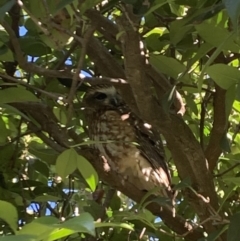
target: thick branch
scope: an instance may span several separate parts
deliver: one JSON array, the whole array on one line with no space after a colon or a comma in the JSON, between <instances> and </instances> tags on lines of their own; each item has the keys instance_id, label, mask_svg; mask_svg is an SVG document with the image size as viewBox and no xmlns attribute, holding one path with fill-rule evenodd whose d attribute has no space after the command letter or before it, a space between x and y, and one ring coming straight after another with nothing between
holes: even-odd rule
<instances>
[{"instance_id":1,"label":"thick branch","mask_svg":"<svg viewBox=\"0 0 240 241\"><path fill-rule=\"evenodd\" d=\"M136 101L140 114L143 119L151 118L157 107L151 90L152 84L151 82L147 82L147 80L144 68L145 66L145 59L141 54L140 43L140 39L137 26L138 26L140 21L139 17L134 16L128 8L124 8L122 15L117 21L120 33L122 33L120 40L122 44L122 49L124 57L124 65L127 79L132 89L134 97Z\"/></svg>"},{"instance_id":2,"label":"thick branch","mask_svg":"<svg viewBox=\"0 0 240 241\"><path fill-rule=\"evenodd\" d=\"M218 205L217 196L214 187L212 178L208 169L205 157L201 147L191 131L181 118L174 114L170 115L156 102L150 90L152 82L144 72L144 59L141 55L139 44L140 44L139 34L135 29L138 19L134 16L128 8L124 8L123 16L118 20L119 30L124 32L121 37L121 43L122 41L127 78L133 90L138 107L142 117L151 124L164 135L177 167L180 177L185 178L190 177L194 188L202 195L210 199L210 205L217 211ZM202 203L201 199L195 199L193 205L195 209L202 221L209 217L211 212L208 210L209 204ZM211 232L216 229L209 223L205 223L205 227L208 232ZM168 88L167 83L165 83L165 88Z\"/></svg>"},{"instance_id":3,"label":"thick branch","mask_svg":"<svg viewBox=\"0 0 240 241\"><path fill-rule=\"evenodd\" d=\"M111 43L120 45L120 42L116 40L116 38L118 31L117 26L111 20L106 17L104 17L101 13L96 10L92 9L90 9L85 12L85 15L91 20L94 25L96 25L98 31L102 34L103 34L106 39L111 42Z\"/></svg>"},{"instance_id":4,"label":"thick branch","mask_svg":"<svg viewBox=\"0 0 240 241\"><path fill-rule=\"evenodd\" d=\"M226 106L225 100L226 102L226 90L223 89L217 85L215 85L215 89L216 91L214 94L213 106L214 112L213 123L213 127L211 131L210 138L208 145L205 151L205 155L208 161L210 171L213 171L217 163L219 157L222 152L221 146L221 142L223 137L226 132L227 128Z\"/></svg>"},{"instance_id":5,"label":"thick branch","mask_svg":"<svg viewBox=\"0 0 240 241\"><path fill-rule=\"evenodd\" d=\"M99 41L97 38L92 37L89 42L88 44L87 53L91 59L99 69L101 71L101 75L109 77L118 78L125 78L125 74L123 69L119 63L116 60L109 52Z\"/></svg>"}]
</instances>

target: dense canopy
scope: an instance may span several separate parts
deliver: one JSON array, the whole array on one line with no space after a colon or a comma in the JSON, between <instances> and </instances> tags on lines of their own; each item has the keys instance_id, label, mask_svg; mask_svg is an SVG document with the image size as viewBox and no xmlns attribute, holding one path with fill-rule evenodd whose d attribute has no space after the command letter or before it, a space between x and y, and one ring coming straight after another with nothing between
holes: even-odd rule
<instances>
[{"instance_id":1,"label":"dense canopy","mask_svg":"<svg viewBox=\"0 0 240 241\"><path fill-rule=\"evenodd\" d=\"M144 240L235 241L240 239L240 209L239 205L240 193L240 85L239 62L240 51L239 26L240 0L223 0L121 0L38 0L0 0L0 230L1 240L78 240L91 241ZM88 128L85 120L82 99L88 85L95 83L111 83L120 91L125 101L135 113L161 133L175 193L175 215L164 207L164 199L139 190L127 182L123 186L114 170L106 171L97 152L91 148L92 141L88 137Z\"/></svg>"}]
</instances>

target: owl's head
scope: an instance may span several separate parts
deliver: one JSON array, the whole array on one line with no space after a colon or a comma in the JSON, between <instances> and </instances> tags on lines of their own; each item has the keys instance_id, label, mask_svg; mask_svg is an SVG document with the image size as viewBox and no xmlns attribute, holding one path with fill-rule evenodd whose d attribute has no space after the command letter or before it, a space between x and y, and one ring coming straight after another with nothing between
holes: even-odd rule
<instances>
[{"instance_id":1,"label":"owl's head","mask_svg":"<svg viewBox=\"0 0 240 241\"><path fill-rule=\"evenodd\" d=\"M114 86L110 85L96 85L91 87L90 87L86 93L83 99L83 103L86 108L88 108L96 110L115 109L124 105L124 102Z\"/></svg>"}]
</instances>

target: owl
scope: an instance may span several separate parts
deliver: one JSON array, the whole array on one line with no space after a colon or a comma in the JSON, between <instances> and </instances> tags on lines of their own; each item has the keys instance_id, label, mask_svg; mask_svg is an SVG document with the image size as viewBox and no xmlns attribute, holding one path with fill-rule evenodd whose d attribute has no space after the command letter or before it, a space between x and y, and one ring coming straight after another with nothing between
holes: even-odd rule
<instances>
[{"instance_id":1,"label":"owl","mask_svg":"<svg viewBox=\"0 0 240 241\"><path fill-rule=\"evenodd\" d=\"M104 167L106 171L114 171L118 174L122 184L129 182L140 190L149 191L154 190L159 195L166 197L170 197L171 191L171 180L168 168L165 160L163 147L159 133L152 129L151 125L145 122L132 112L114 86L105 84L107 85L97 85L90 87L83 98L83 102L85 109L85 113L89 131L89 137L93 142L93 146L99 153L102 158Z\"/></svg>"}]
</instances>

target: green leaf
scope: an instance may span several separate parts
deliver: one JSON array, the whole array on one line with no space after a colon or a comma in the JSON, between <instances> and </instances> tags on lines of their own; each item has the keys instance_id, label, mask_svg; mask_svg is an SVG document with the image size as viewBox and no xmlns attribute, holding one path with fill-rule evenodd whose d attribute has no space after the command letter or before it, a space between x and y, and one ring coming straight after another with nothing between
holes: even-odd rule
<instances>
[{"instance_id":1,"label":"green leaf","mask_svg":"<svg viewBox=\"0 0 240 241\"><path fill-rule=\"evenodd\" d=\"M0 90L0 104L5 103L19 102L23 102L30 101L39 102L39 99L33 94L25 88L21 86L17 86L19 87L13 87L2 90Z\"/></svg>"},{"instance_id":2,"label":"green leaf","mask_svg":"<svg viewBox=\"0 0 240 241\"><path fill-rule=\"evenodd\" d=\"M6 46L4 45L0 47L0 60L5 61L13 62L14 60L13 54L12 51Z\"/></svg>"},{"instance_id":3,"label":"green leaf","mask_svg":"<svg viewBox=\"0 0 240 241\"><path fill-rule=\"evenodd\" d=\"M75 150L71 148L66 150L59 155L56 161L56 172L63 178L64 178L75 171L77 167L78 154L77 154Z\"/></svg>"},{"instance_id":4,"label":"green leaf","mask_svg":"<svg viewBox=\"0 0 240 241\"><path fill-rule=\"evenodd\" d=\"M173 22L172 22L170 26L170 40L173 45L177 45L188 33L193 28L192 24L190 25L182 25L184 24L180 21L178 20Z\"/></svg>"},{"instance_id":5,"label":"green leaf","mask_svg":"<svg viewBox=\"0 0 240 241\"><path fill-rule=\"evenodd\" d=\"M239 226L240 220L240 212L238 212L234 214L230 219L230 224L228 230L227 237L227 241L235 241L239 240L240 234L240 230Z\"/></svg>"},{"instance_id":6,"label":"green leaf","mask_svg":"<svg viewBox=\"0 0 240 241\"><path fill-rule=\"evenodd\" d=\"M29 118L23 113L14 107L10 105L6 104L1 104L0 106L3 108L7 109L7 112L11 114L12 116L12 114L16 114L21 116L26 120L30 121L30 118Z\"/></svg>"},{"instance_id":7,"label":"green leaf","mask_svg":"<svg viewBox=\"0 0 240 241\"><path fill-rule=\"evenodd\" d=\"M221 228L220 228L217 230L209 234L208 237L204 238L204 241L214 241L218 239L219 236L220 238L220 235L226 231L228 227L226 224L225 226L224 226Z\"/></svg>"},{"instance_id":8,"label":"green leaf","mask_svg":"<svg viewBox=\"0 0 240 241\"><path fill-rule=\"evenodd\" d=\"M222 45L222 49L228 50L239 53L239 47L237 43L236 45L236 36L233 34L228 32L228 30L205 22L195 26L196 29L198 33L206 42L211 44L216 47L218 47Z\"/></svg>"},{"instance_id":9,"label":"green leaf","mask_svg":"<svg viewBox=\"0 0 240 241\"><path fill-rule=\"evenodd\" d=\"M176 185L174 186L174 190L180 190L184 189L188 187L191 187L191 181L189 177L186 178Z\"/></svg>"},{"instance_id":10,"label":"green leaf","mask_svg":"<svg viewBox=\"0 0 240 241\"><path fill-rule=\"evenodd\" d=\"M62 124L66 125L67 121L67 117L66 114L63 109L58 107L54 107L53 110L53 112L61 124Z\"/></svg>"},{"instance_id":11,"label":"green leaf","mask_svg":"<svg viewBox=\"0 0 240 241\"><path fill-rule=\"evenodd\" d=\"M55 228L50 232L46 232L41 234L41 240L46 240L50 241L59 239L75 233L87 233L93 236L95 236L95 231L94 220L92 216L88 213L81 213L80 217L75 217L70 219L63 223L59 224L51 225Z\"/></svg>"},{"instance_id":12,"label":"green leaf","mask_svg":"<svg viewBox=\"0 0 240 241\"><path fill-rule=\"evenodd\" d=\"M37 239L36 240L37 236L35 235L8 235L10 236L1 237L0 241L1 240L2 241L36 241Z\"/></svg>"},{"instance_id":13,"label":"green leaf","mask_svg":"<svg viewBox=\"0 0 240 241\"><path fill-rule=\"evenodd\" d=\"M223 179L224 181L232 183L238 186L240 186L240 177L223 177Z\"/></svg>"},{"instance_id":14,"label":"green leaf","mask_svg":"<svg viewBox=\"0 0 240 241\"><path fill-rule=\"evenodd\" d=\"M192 66L195 62L199 61L201 58L205 57L208 52L212 49L213 49L213 46L211 44L207 43L202 43L204 44L201 44L193 58L189 60L188 65L188 66Z\"/></svg>"},{"instance_id":15,"label":"green leaf","mask_svg":"<svg viewBox=\"0 0 240 241\"><path fill-rule=\"evenodd\" d=\"M149 60L152 65L158 70L163 73L169 76L170 76L176 80L177 80L182 73L185 72L186 68L186 66L185 66L177 60L173 58L164 56L162 55L157 55L151 54ZM186 74L183 78L186 80L190 79L188 78ZM174 69L173 67L174 65Z\"/></svg>"},{"instance_id":16,"label":"green leaf","mask_svg":"<svg viewBox=\"0 0 240 241\"><path fill-rule=\"evenodd\" d=\"M39 38L38 38L35 36L24 36L19 39L20 44L22 49L25 54L35 57L39 57L51 53L51 49Z\"/></svg>"},{"instance_id":17,"label":"green leaf","mask_svg":"<svg viewBox=\"0 0 240 241\"><path fill-rule=\"evenodd\" d=\"M240 83L237 84L236 93L236 100L239 101L240 101Z\"/></svg>"},{"instance_id":18,"label":"green leaf","mask_svg":"<svg viewBox=\"0 0 240 241\"><path fill-rule=\"evenodd\" d=\"M74 1L76 0L59 0L61 1L57 4L56 8L56 12L60 10L65 7L65 6L70 4Z\"/></svg>"},{"instance_id":19,"label":"green leaf","mask_svg":"<svg viewBox=\"0 0 240 241\"><path fill-rule=\"evenodd\" d=\"M227 90L225 97L225 102L226 114L226 118L227 120L232 110L232 108L234 101L236 97L237 90L236 85L231 85L233 86L230 86Z\"/></svg>"},{"instance_id":20,"label":"green leaf","mask_svg":"<svg viewBox=\"0 0 240 241\"><path fill-rule=\"evenodd\" d=\"M77 158L77 167L79 171L85 180L88 184L92 191L94 191L95 190L98 183L98 177L97 173L93 167L89 162L89 161L82 156L80 155L78 155Z\"/></svg>"},{"instance_id":21,"label":"green leaf","mask_svg":"<svg viewBox=\"0 0 240 241\"><path fill-rule=\"evenodd\" d=\"M141 209L143 210L139 210L138 213L135 213L127 211L123 212L115 213L115 217L123 219L130 221L131 220L136 220L141 221L141 222L155 230L157 229L155 228L153 223L156 218L151 212L145 209ZM133 209L134 211L134 206Z\"/></svg>"},{"instance_id":22,"label":"green leaf","mask_svg":"<svg viewBox=\"0 0 240 241\"><path fill-rule=\"evenodd\" d=\"M124 223L111 223L113 222L105 223L100 223L96 222L95 225L96 228L108 227L112 228L111 227L123 228L128 229L132 231L134 231L133 227L128 224ZM136 221L136 218L135 219Z\"/></svg>"},{"instance_id":23,"label":"green leaf","mask_svg":"<svg viewBox=\"0 0 240 241\"><path fill-rule=\"evenodd\" d=\"M1 132L0 139L0 145L6 143L6 142L8 135L8 131L6 127L6 125L2 118L0 116L0 128Z\"/></svg>"},{"instance_id":24,"label":"green leaf","mask_svg":"<svg viewBox=\"0 0 240 241\"><path fill-rule=\"evenodd\" d=\"M50 233L52 234L48 234L47 237L45 237L47 241L49 241L58 240L62 238L73 234L77 232L78 231L76 231L72 229L60 228L62 229L56 229L52 232Z\"/></svg>"},{"instance_id":25,"label":"green leaf","mask_svg":"<svg viewBox=\"0 0 240 241\"><path fill-rule=\"evenodd\" d=\"M99 3L103 1L101 0L90 0L86 1L83 1L81 4L80 9L80 13L83 14L84 14L85 11L93 7Z\"/></svg>"},{"instance_id":26,"label":"green leaf","mask_svg":"<svg viewBox=\"0 0 240 241\"><path fill-rule=\"evenodd\" d=\"M74 230L77 232L87 233L93 235L91 236L95 236L95 226L93 217L88 213L81 213L80 216L70 219L63 223L64 224L59 225L61 228L65 228Z\"/></svg>"},{"instance_id":27,"label":"green leaf","mask_svg":"<svg viewBox=\"0 0 240 241\"><path fill-rule=\"evenodd\" d=\"M142 207L144 204L144 203L147 199L149 197L153 194L156 194L157 190L158 192L159 187L156 187L146 193L141 200L139 204L139 207L142 208Z\"/></svg>"},{"instance_id":28,"label":"green leaf","mask_svg":"<svg viewBox=\"0 0 240 241\"><path fill-rule=\"evenodd\" d=\"M42 174L43 175L48 178L49 176L49 167L46 163L46 162L36 159L33 163L30 163L28 168L31 168L35 170L33 171L35 171ZM47 151L45 148L45 155Z\"/></svg>"},{"instance_id":29,"label":"green leaf","mask_svg":"<svg viewBox=\"0 0 240 241\"><path fill-rule=\"evenodd\" d=\"M15 0L8 0L7 3L2 6L1 5L0 12L0 20L3 20L4 17L6 12L9 11L16 2Z\"/></svg>"},{"instance_id":30,"label":"green leaf","mask_svg":"<svg viewBox=\"0 0 240 241\"><path fill-rule=\"evenodd\" d=\"M41 196L37 196L34 200L34 201L39 202L47 202L52 201L50 202L55 202L59 201L60 198L55 196L49 195L43 195Z\"/></svg>"},{"instance_id":31,"label":"green leaf","mask_svg":"<svg viewBox=\"0 0 240 241\"><path fill-rule=\"evenodd\" d=\"M8 202L4 201L0 201L0 218L4 220L11 228L15 233L16 231L18 226L17 225L18 219L18 215L17 210L13 205Z\"/></svg>"},{"instance_id":32,"label":"green leaf","mask_svg":"<svg viewBox=\"0 0 240 241\"><path fill-rule=\"evenodd\" d=\"M223 4L224 3L229 16L230 16L231 19L234 27L237 31L238 24L239 22L240 8L240 1L238 0L223 0Z\"/></svg>"},{"instance_id":33,"label":"green leaf","mask_svg":"<svg viewBox=\"0 0 240 241\"><path fill-rule=\"evenodd\" d=\"M57 152L52 149L47 148L44 143L39 143L33 140L29 143L28 149L30 153L42 160L42 161L51 165L55 165L57 158L59 155ZM39 171L43 171L42 175L43 174L45 175L50 171L46 169L48 168L44 168L43 165L40 164L39 166L37 161L33 164L33 168L34 168L36 164L36 170ZM39 170L39 167L40 165L42 166Z\"/></svg>"},{"instance_id":34,"label":"green leaf","mask_svg":"<svg viewBox=\"0 0 240 241\"><path fill-rule=\"evenodd\" d=\"M55 230L57 230L56 224L59 222L57 218L53 217L41 217L24 226L18 233L17 235L21 235L23 234L30 235L34 235L38 236L33 240L38 241L45 239L43 238L49 237L51 233Z\"/></svg>"},{"instance_id":35,"label":"green leaf","mask_svg":"<svg viewBox=\"0 0 240 241\"><path fill-rule=\"evenodd\" d=\"M240 79L240 73L238 69L234 67L223 64L215 64L207 68L206 72L221 88L226 89L230 88L233 85L239 83Z\"/></svg>"},{"instance_id":36,"label":"green leaf","mask_svg":"<svg viewBox=\"0 0 240 241\"><path fill-rule=\"evenodd\" d=\"M155 11L162 6L167 3L173 2L174 1L166 0L158 0L156 5L152 6L145 14L144 16L146 17L146 16Z\"/></svg>"}]
</instances>

